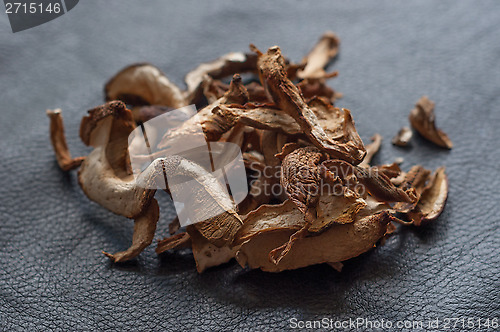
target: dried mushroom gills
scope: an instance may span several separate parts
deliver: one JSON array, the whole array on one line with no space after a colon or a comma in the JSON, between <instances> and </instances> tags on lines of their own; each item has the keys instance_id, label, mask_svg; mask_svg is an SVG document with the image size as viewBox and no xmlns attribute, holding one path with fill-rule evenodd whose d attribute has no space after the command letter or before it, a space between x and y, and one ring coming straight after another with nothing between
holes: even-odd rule
<instances>
[{"instance_id":1,"label":"dried mushroom gills","mask_svg":"<svg viewBox=\"0 0 500 332\"><path fill-rule=\"evenodd\" d=\"M350 114L349 110L344 109L344 134L341 140L335 140L331 138L326 134L324 129L319 124L318 119L314 113L304 100L299 90L287 77L285 69L284 59L281 54L280 48L276 46L269 49L264 55L254 47L254 49L259 55L258 64L260 80L262 84L270 94L275 104L295 119L295 120L314 145L334 157L348 161L354 164L359 164L363 159L366 153L362 142L354 127L354 123Z\"/></svg>"}]
</instances>

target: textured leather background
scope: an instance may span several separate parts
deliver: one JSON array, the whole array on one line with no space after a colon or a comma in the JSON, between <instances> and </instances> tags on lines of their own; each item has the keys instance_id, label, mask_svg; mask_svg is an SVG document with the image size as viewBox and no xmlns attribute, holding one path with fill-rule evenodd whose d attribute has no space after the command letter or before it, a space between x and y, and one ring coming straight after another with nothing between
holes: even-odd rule
<instances>
[{"instance_id":1,"label":"textured leather background","mask_svg":"<svg viewBox=\"0 0 500 332\"><path fill-rule=\"evenodd\" d=\"M308 320L326 317L338 320L353 318L427 320L432 318L461 317L492 318L499 315L500 290L499 179L500 143L500 1L418 1L413 3L317 1L266 2L184 1L107 1L82 1L70 13L39 27L12 35L5 13L0 14L0 201L0 328L4 330L165 330L174 329L223 330L286 329L291 317ZM77 184L75 173L64 174L57 167L48 139L47 108L62 107L71 151L76 156L88 153L77 134L81 116L90 108L103 102L102 89L106 80L125 65L146 60L159 66L177 83L182 84L184 74L200 62L210 60L229 51L246 51L250 41L262 49L277 43L292 60L299 61L325 29L335 30L342 39L341 54L332 67L341 73L330 85L346 95L337 105L351 109L364 141L378 131L385 138L376 162L392 162L395 157L404 157L404 170L418 162L431 169L446 164L451 186L446 210L436 222L426 227L400 229L381 247L347 262L341 274L324 265L276 274L242 270L234 261L198 276L190 253L156 256L151 246L135 262L114 266L99 251L119 251L129 246L132 234L132 222L107 211L87 199ZM391 146L390 139L407 121L408 112L423 93L436 102L437 124L449 134L456 147L447 152L416 137L408 150ZM174 213L165 193L158 194L162 207L157 239L164 236Z\"/></svg>"}]
</instances>

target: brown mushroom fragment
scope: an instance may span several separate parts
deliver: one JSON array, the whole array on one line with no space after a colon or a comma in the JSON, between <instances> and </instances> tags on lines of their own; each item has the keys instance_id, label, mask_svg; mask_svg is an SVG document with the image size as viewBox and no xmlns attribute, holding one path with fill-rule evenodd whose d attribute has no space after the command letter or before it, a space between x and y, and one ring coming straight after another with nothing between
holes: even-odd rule
<instances>
[{"instance_id":1,"label":"brown mushroom fragment","mask_svg":"<svg viewBox=\"0 0 500 332\"><path fill-rule=\"evenodd\" d=\"M441 147L450 149L454 146L446 133L436 127L434 110L435 104L425 96L422 96L419 100L412 111L410 113L409 120L413 128L415 128L423 137Z\"/></svg>"},{"instance_id":2,"label":"brown mushroom fragment","mask_svg":"<svg viewBox=\"0 0 500 332\"><path fill-rule=\"evenodd\" d=\"M68 171L79 167L83 161L84 161L85 157L72 158L68 148L65 136L64 129L64 125L60 108L55 110L47 110L47 114L50 120L50 137L51 141L56 157L59 167L64 171Z\"/></svg>"},{"instance_id":3,"label":"brown mushroom fragment","mask_svg":"<svg viewBox=\"0 0 500 332\"><path fill-rule=\"evenodd\" d=\"M238 122L254 128L278 131L286 134L293 135L301 134L301 129L292 117L273 106L263 105L256 105L247 103L245 106L232 105L228 106L224 105L220 105L212 111L220 117L231 119L230 121Z\"/></svg>"},{"instance_id":4,"label":"brown mushroom fragment","mask_svg":"<svg viewBox=\"0 0 500 332\"><path fill-rule=\"evenodd\" d=\"M235 256L235 250L228 246L219 247L213 244L200 234L193 224L187 227L187 233L189 234L191 241L191 245L193 254L196 264L197 271L200 273L207 269L207 268L220 265L229 261Z\"/></svg>"},{"instance_id":5,"label":"brown mushroom fragment","mask_svg":"<svg viewBox=\"0 0 500 332\"><path fill-rule=\"evenodd\" d=\"M252 269L260 268L264 271L273 272L278 272L289 269L295 269L315 264L344 261L357 256L373 248L376 243L383 237L386 232L389 221L389 215L385 212L363 217L357 217L354 222L346 224L335 224L317 236L305 237L297 240L286 255L276 264L269 260L269 251L285 242L296 232L297 226L289 227L276 227L270 225L261 231L249 236L240 235L246 239L236 253L236 259L242 267L248 266ZM301 225L303 221L302 214L298 211L294 218L297 225ZM264 215L262 220L272 221Z\"/></svg>"},{"instance_id":6,"label":"brown mushroom fragment","mask_svg":"<svg viewBox=\"0 0 500 332\"><path fill-rule=\"evenodd\" d=\"M376 153L378 152L381 146L382 138L383 137L379 134L375 134L375 135L371 137L372 143L368 144L366 147L366 152L367 152L364 159L363 160L358 166L366 168L370 166L371 161Z\"/></svg>"},{"instance_id":7,"label":"brown mushroom fragment","mask_svg":"<svg viewBox=\"0 0 500 332\"><path fill-rule=\"evenodd\" d=\"M413 135L413 133L411 129L405 126L401 128L397 135L393 137L392 142L394 145L403 147L408 145Z\"/></svg>"},{"instance_id":8,"label":"brown mushroom fragment","mask_svg":"<svg viewBox=\"0 0 500 332\"><path fill-rule=\"evenodd\" d=\"M321 163L327 172L331 172L336 176L347 182L354 176L356 181L360 184L373 196L380 200L387 202L414 202L415 196L412 190L404 190L394 186L388 177L381 172L376 167L372 167L367 169L358 166L354 166L342 160L335 160L331 159Z\"/></svg>"},{"instance_id":9,"label":"brown mushroom fragment","mask_svg":"<svg viewBox=\"0 0 500 332\"><path fill-rule=\"evenodd\" d=\"M302 79L320 79L329 77L330 75L326 73L324 69L328 64L338 53L340 40L335 33L329 31L324 33L308 55L305 56L301 63L305 65L304 69L297 71L297 76Z\"/></svg>"},{"instance_id":10,"label":"brown mushroom fragment","mask_svg":"<svg viewBox=\"0 0 500 332\"><path fill-rule=\"evenodd\" d=\"M320 173L318 167L325 157L316 147L307 147L297 149L286 156L282 162L282 167L281 184L291 201L295 203L298 208L305 216L306 221L310 223L316 218L316 207L320 193Z\"/></svg>"},{"instance_id":11,"label":"brown mushroom fragment","mask_svg":"<svg viewBox=\"0 0 500 332\"><path fill-rule=\"evenodd\" d=\"M173 83L157 68L150 64L143 63L129 66L123 69L112 78L108 82L105 86L105 93L106 101L119 100L132 105L155 105L168 106L174 108L179 108L189 104L185 98L181 90Z\"/></svg>"},{"instance_id":12,"label":"brown mushroom fragment","mask_svg":"<svg viewBox=\"0 0 500 332\"><path fill-rule=\"evenodd\" d=\"M191 247L191 238L187 232L183 232L163 239L158 241L157 247L154 251L158 254L162 253L168 250L175 250L187 248Z\"/></svg>"},{"instance_id":13,"label":"brown mushroom fragment","mask_svg":"<svg viewBox=\"0 0 500 332\"><path fill-rule=\"evenodd\" d=\"M412 220L415 226L419 226L423 223L436 219L440 215L444 208L448 193L448 181L444 167L439 167L434 173L428 183L425 187L415 208L407 214L411 220Z\"/></svg>"},{"instance_id":14,"label":"brown mushroom fragment","mask_svg":"<svg viewBox=\"0 0 500 332\"><path fill-rule=\"evenodd\" d=\"M198 101L202 86L207 76L213 79L220 79L238 73L242 73L256 70L256 66L257 58L255 54L247 54L240 52L232 52L221 56L221 57L210 62L201 64L186 75L185 80L187 87L185 94L185 99L190 104Z\"/></svg>"},{"instance_id":15,"label":"brown mushroom fragment","mask_svg":"<svg viewBox=\"0 0 500 332\"><path fill-rule=\"evenodd\" d=\"M399 202L394 205L394 209L398 212L402 212L405 213L411 211L417 204L428 180L431 172L423 167L419 165L415 165L405 174L404 179L402 183L399 187L403 189L412 189L414 194L416 198L413 202Z\"/></svg>"},{"instance_id":16,"label":"brown mushroom fragment","mask_svg":"<svg viewBox=\"0 0 500 332\"><path fill-rule=\"evenodd\" d=\"M358 165L363 159L366 153L364 146L355 129L354 124L349 110L343 109L344 120L343 135L342 139L337 141L326 134L323 128L319 125L317 117L304 100L297 87L287 78L285 68L285 63L279 47L275 46L268 49L267 53L263 54L253 46L253 49L258 52L259 56L258 63L259 74L262 84L270 94L275 104L294 118L311 141L315 145L335 158L342 159Z\"/></svg>"}]
</instances>

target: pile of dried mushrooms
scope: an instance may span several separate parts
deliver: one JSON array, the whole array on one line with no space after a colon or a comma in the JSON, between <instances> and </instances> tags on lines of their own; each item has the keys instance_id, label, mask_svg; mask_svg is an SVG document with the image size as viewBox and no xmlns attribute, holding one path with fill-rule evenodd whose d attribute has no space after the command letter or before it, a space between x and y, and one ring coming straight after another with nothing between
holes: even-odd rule
<instances>
[{"instance_id":1,"label":"pile of dried mushrooms","mask_svg":"<svg viewBox=\"0 0 500 332\"><path fill-rule=\"evenodd\" d=\"M378 133L366 147L357 132L351 111L333 106L340 94L329 87L326 82L338 73L326 73L325 68L338 53L339 39L333 32L326 32L300 63L293 63L283 56L279 47L275 46L262 53L255 45L250 45L251 53L229 53L211 62L202 64L186 75L186 91L177 87L157 68L150 64L136 64L119 71L105 86L106 103L89 111L81 120L80 137L85 144L94 147L87 157L72 158L67 147L60 110L47 112L50 118L50 135L59 166L66 171L80 167L78 178L80 186L89 198L114 213L133 219L135 223L132 244L127 250L113 254L105 253L115 263L135 258L153 241L160 210L153 189L143 189L135 183L130 166L127 137L138 125L158 115L183 106L197 104L199 112L177 129L188 134L195 122L200 122L207 141L231 142L240 145L246 167L249 193L236 209L228 209L221 215L180 229L178 219L170 223L170 236L158 241L157 253L191 247L198 272L235 258L241 266L273 272L326 263L339 270L342 262L370 250L385 236L394 230L393 223L418 226L439 216L444 207L447 196L448 185L444 167L432 172L418 165L405 172L395 163L371 167L370 161L380 147L381 137ZM423 97L410 115L411 124L425 137L441 146L451 148L451 142L445 134L434 126L433 103ZM195 165L175 157L155 160L143 174L146 181L152 181L166 170L192 176ZM206 190L217 198L217 184L205 183ZM400 137L401 145L411 138L406 128ZM244 80L240 74L251 77Z\"/></svg>"}]
</instances>

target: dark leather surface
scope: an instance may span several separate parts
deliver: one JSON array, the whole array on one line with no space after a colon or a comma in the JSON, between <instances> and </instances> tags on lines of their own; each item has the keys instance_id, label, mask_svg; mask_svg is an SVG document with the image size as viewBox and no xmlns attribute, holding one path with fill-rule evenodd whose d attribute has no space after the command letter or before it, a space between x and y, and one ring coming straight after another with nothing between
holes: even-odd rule
<instances>
[{"instance_id":1,"label":"dark leather surface","mask_svg":"<svg viewBox=\"0 0 500 332\"><path fill-rule=\"evenodd\" d=\"M0 330L224 330L287 329L291 318L306 320L329 318L340 320L361 318L393 320L423 320L457 317L493 318L499 315L500 183L499 177L500 147L500 3L496 1L421 1L410 3L329 1L273 3L209 1L149 2L115 1L81 1L70 13L39 27L12 35L6 15L0 13L0 157ZM209 60L229 51L246 51L250 41L263 49L277 43L292 60L299 61L324 30L335 30L342 39L341 54L332 67L341 73L330 85L346 95L337 105L351 109L359 131L366 142L373 133L382 133L385 142L375 162L391 162L397 157L404 157L404 170L417 163L433 169L445 164L451 181L448 203L441 217L428 227L400 229L381 247L345 263L342 274L325 265L275 274L244 270L233 262L198 275L190 252L157 257L151 246L136 261L114 266L100 251L118 251L129 247L133 222L108 212L87 199L78 186L75 172L65 174L58 169L48 138L47 108L62 107L71 151L75 156L89 153L77 136L80 119L86 110L103 102L102 87L108 78L128 63L150 61L164 70L172 80L182 85L183 75L200 62ZM415 137L409 149L392 147L390 139L407 121L408 112L423 93L436 102L437 123L452 139L456 147L447 152ZM165 236L174 213L166 195L160 192L161 215L157 238Z\"/></svg>"}]
</instances>

